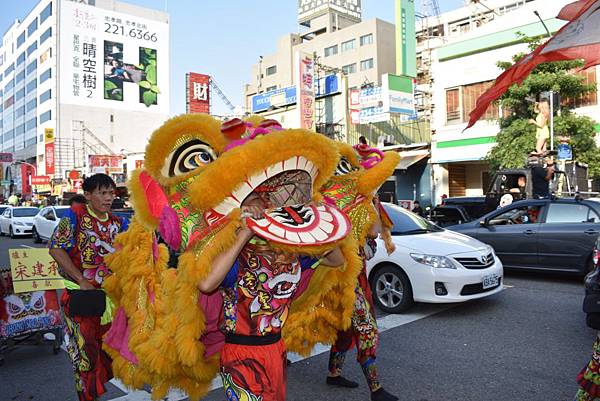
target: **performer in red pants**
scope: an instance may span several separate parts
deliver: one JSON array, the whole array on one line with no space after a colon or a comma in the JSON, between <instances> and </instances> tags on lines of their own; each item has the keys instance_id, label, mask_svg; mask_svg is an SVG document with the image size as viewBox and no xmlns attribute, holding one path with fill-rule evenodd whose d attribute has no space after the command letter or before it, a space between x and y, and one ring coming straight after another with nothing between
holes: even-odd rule
<instances>
[{"instance_id":1,"label":"performer in red pants","mask_svg":"<svg viewBox=\"0 0 600 401\"><path fill-rule=\"evenodd\" d=\"M379 382L376 363L376 352L379 336L373 305L372 295L366 273L366 256L364 250L361 250L361 257L363 261L363 268L358 278L358 284L355 290L356 296L353 313L351 319L351 325L349 329L338 333L338 337L330 351L328 376L326 382L330 385L352 388L358 387L358 383L347 379L342 376L342 370L347 351L356 345L357 353L357 360L362 369L371 393L371 401L394 401L399 399L385 390ZM376 245L374 240L380 230L380 221L371 228L366 246L370 257L374 254Z\"/></svg>"}]
</instances>

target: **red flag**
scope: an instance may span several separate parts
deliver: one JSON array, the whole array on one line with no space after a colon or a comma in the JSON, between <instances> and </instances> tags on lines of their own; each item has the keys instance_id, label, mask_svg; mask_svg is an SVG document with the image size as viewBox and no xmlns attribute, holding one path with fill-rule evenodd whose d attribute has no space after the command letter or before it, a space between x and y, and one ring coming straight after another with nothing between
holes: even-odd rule
<instances>
[{"instance_id":1,"label":"red flag","mask_svg":"<svg viewBox=\"0 0 600 401\"><path fill-rule=\"evenodd\" d=\"M470 113L470 119L465 129L470 128L481 116L492 102L500 97L513 84L520 84L538 64L548 62L575 59L584 59L585 63L583 69L600 63L600 0L581 0L565 6L559 13L559 17L571 16L570 22L561 28L550 40L539 46L531 53L520 60L500 75L495 81L494 85L479 97L474 108Z\"/></svg>"},{"instance_id":2,"label":"red flag","mask_svg":"<svg viewBox=\"0 0 600 401\"><path fill-rule=\"evenodd\" d=\"M588 3L588 0L580 0L574 2L567 5L562 8L557 16L558 19L569 21L573 20L580 12L583 7Z\"/></svg>"}]
</instances>

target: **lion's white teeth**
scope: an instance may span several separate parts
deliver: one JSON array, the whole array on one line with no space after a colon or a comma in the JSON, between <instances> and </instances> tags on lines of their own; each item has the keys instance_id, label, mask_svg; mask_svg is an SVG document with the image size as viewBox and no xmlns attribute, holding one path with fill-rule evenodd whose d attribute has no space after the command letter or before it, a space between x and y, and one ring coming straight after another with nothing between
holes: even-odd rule
<instances>
[{"instance_id":1,"label":"lion's white teeth","mask_svg":"<svg viewBox=\"0 0 600 401\"><path fill-rule=\"evenodd\" d=\"M296 168L297 161L297 157L292 157L284 162L284 166L283 167L285 171L295 170Z\"/></svg>"},{"instance_id":2,"label":"lion's white teeth","mask_svg":"<svg viewBox=\"0 0 600 401\"><path fill-rule=\"evenodd\" d=\"M333 224L329 223L331 222L325 221L324 219L320 222L319 227L328 234L330 234L333 232L334 228Z\"/></svg>"},{"instance_id":3,"label":"lion's white teeth","mask_svg":"<svg viewBox=\"0 0 600 401\"><path fill-rule=\"evenodd\" d=\"M284 238L285 234L285 230L281 227L272 224L266 228L266 229L275 235L280 238Z\"/></svg>"},{"instance_id":4,"label":"lion's white teeth","mask_svg":"<svg viewBox=\"0 0 600 401\"><path fill-rule=\"evenodd\" d=\"M300 232L298 233L300 237L300 238L303 243L312 243L316 242L316 240L313 236L306 232Z\"/></svg>"},{"instance_id":5,"label":"lion's white teeth","mask_svg":"<svg viewBox=\"0 0 600 401\"><path fill-rule=\"evenodd\" d=\"M301 243L300 238L298 234L294 232L290 231L286 231L285 236L286 239L294 243Z\"/></svg>"}]
</instances>

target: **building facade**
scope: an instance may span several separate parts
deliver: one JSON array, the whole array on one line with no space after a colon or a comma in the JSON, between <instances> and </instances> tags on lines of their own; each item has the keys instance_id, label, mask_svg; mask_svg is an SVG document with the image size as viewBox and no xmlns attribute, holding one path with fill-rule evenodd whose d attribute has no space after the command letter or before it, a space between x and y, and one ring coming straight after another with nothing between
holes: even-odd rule
<instances>
[{"instance_id":1,"label":"building facade","mask_svg":"<svg viewBox=\"0 0 600 401\"><path fill-rule=\"evenodd\" d=\"M58 181L67 179L68 173L74 169L86 175L98 171L91 160L119 160L121 154L142 151L153 129L169 116L169 17L166 13L111 0L70 1L66 0L41 0L22 21L16 20L3 36L0 58L1 152L12 153L16 164L24 162L35 167L34 175L47 176ZM3 191L27 194L31 190L20 176L20 169L5 165L3 171L13 175L13 185L3 180ZM121 173L122 164L118 163L106 172ZM103 159L92 158L99 155L111 157Z\"/></svg>"},{"instance_id":2,"label":"building facade","mask_svg":"<svg viewBox=\"0 0 600 401\"><path fill-rule=\"evenodd\" d=\"M439 203L442 196L482 196L489 185L490 173L486 157L496 142L496 136L500 129L497 121L503 111L496 105L492 105L481 119L471 128L463 132L467 122L469 113L475 105L477 98L492 85L495 79L503 71L495 64L499 61L510 61L512 56L521 52L529 52L527 45L519 38L518 32L530 37L547 35L545 28L533 11L537 11L550 32L555 32L567 22L555 18L559 11L569 0L500 1L488 2L490 9L476 13L469 6L441 16L443 23L437 26L439 31L452 33L442 38L435 38L435 42L426 52L430 54L430 70L428 75L434 79L430 84L431 95L428 110L431 116L433 130L431 160L433 174L432 187L434 203ZM595 119L600 119L600 110L597 103L597 93L593 93L583 99L578 99L576 113L587 115ZM596 67L582 73L588 83L596 83Z\"/></svg>"}]
</instances>

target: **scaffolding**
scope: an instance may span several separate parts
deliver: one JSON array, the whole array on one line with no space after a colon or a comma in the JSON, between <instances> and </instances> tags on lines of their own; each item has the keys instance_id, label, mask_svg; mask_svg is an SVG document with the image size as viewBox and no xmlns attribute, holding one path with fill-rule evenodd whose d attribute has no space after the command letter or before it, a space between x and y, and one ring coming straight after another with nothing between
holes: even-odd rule
<instances>
[{"instance_id":1,"label":"scaffolding","mask_svg":"<svg viewBox=\"0 0 600 401\"><path fill-rule=\"evenodd\" d=\"M66 178L65 174L73 169L85 171L88 161L88 156L96 154L107 155L115 155L114 151L86 126L84 121L78 120L73 120L71 126L71 136L58 136L55 140L55 164L56 178Z\"/></svg>"}]
</instances>

